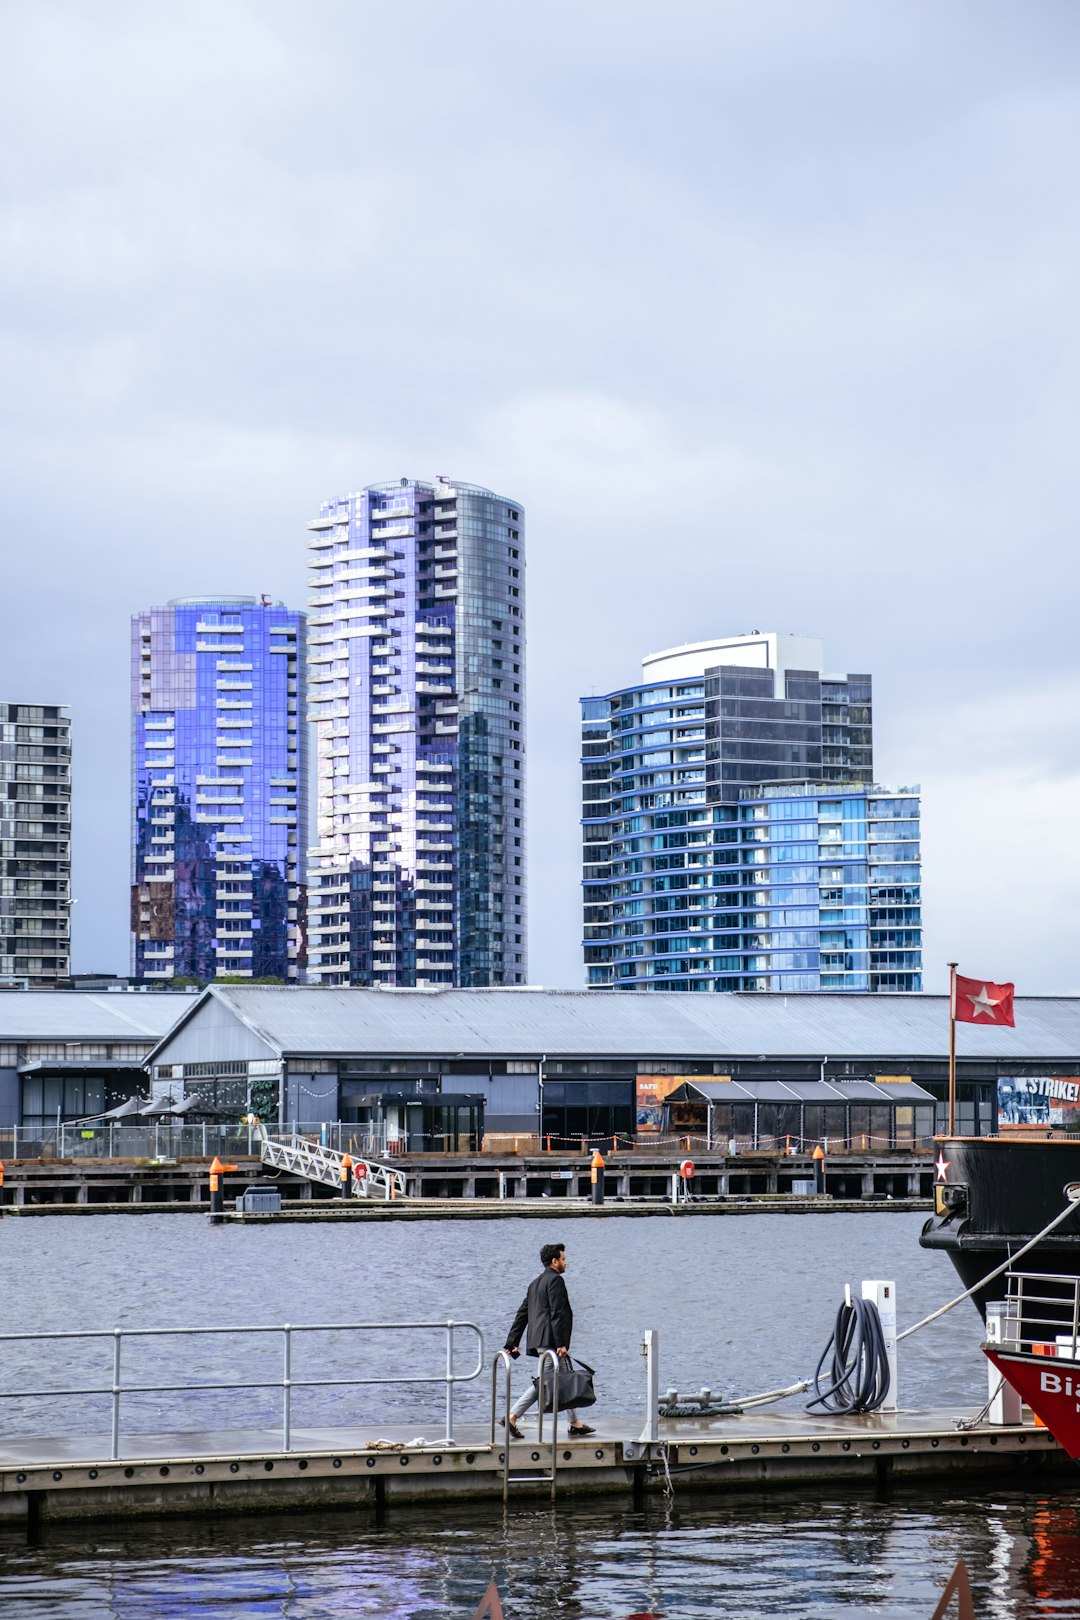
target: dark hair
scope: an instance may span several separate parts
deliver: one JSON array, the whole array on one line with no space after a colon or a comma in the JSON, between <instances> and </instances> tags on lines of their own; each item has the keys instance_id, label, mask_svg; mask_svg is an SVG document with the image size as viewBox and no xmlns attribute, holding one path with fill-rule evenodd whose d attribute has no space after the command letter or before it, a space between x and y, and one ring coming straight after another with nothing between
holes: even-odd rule
<instances>
[{"instance_id":1,"label":"dark hair","mask_svg":"<svg viewBox=\"0 0 1080 1620\"><path fill-rule=\"evenodd\" d=\"M543 1266L548 1267L559 1256L564 1252L565 1245L559 1243L555 1244L547 1244L542 1247L540 1251L540 1258Z\"/></svg>"}]
</instances>

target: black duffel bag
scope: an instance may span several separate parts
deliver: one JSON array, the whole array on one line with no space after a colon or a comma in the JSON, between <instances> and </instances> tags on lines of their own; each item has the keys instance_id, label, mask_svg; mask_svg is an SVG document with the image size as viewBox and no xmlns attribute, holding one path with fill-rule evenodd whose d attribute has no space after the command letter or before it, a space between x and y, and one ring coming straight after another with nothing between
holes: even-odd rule
<instances>
[{"instance_id":1,"label":"black duffel bag","mask_svg":"<svg viewBox=\"0 0 1080 1620\"><path fill-rule=\"evenodd\" d=\"M574 1363L568 1355L559 1359L558 1396L558 1411L573 1410L594 1405L596 1401L594 1382L595 1373L592 1367L581 1361ZM553 1370L550 1361L545 1360L542 1372L543 1386L539 1375L534 1376L533 1383L538 1387L542 1409L546 1413L552 1410L553 1402L552 1394Z\"/></svg>"}]
</instances>

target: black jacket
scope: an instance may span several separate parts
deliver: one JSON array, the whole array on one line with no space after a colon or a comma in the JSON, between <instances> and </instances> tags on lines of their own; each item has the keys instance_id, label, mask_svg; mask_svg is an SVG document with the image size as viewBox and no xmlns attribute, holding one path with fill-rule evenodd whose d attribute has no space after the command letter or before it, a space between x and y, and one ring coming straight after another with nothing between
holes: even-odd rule
<instances>
[{"instance_id":1,"label":"black jacket","mask_svg":"<svg viewBox=\"0 0 1080 1620\"><path fill-rule=\"evenodd\" d=\"M526 1353L535 1357L543 1349L570 1348L573 1323L573 1315L565 1283L561 1274L548 1267L532 1282L511 1326L506 1342L506 1349L517 1347L527 1326Z\"/></svg>"}]
</instances>

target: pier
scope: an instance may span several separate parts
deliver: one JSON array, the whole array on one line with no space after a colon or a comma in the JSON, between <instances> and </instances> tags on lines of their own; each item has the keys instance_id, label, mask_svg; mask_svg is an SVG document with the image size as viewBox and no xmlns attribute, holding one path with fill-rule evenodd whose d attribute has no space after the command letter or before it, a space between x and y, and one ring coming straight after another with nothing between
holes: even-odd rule
<instances>
[{"instance_id":1,"label":"pier","mask_svg":"<svg viewBox=\"0 0 1080 1620\"><path fill-rule=\"evenodd\" d=\"M211 1153L174 1158L140 1158L92 1156L5 1158L0 1208L10 1213L53 1207L89 1212L199 1210L208 1205ZM741 1202L755 1208L776 1200L806 1202L800 1191L815 1178L811 1155L748 1151L735 1156L693 1149L694 1176L688 1185L679 1166L688 1156L687 1149L637 1147L606 1153L606 1200L626 1209L643 1202L722 1208ZM404 1200L456 1205L459 1213L472 1203L523 1215L531 1201L542 1201L546 1208L590 1198L590 1148L582 1152L414 1153L393 1159ZM825 1160L825 1207L847 1207L916 1199L920 1209L932 1199L934 1173L925 1153L847 1151ZM227 1207L250 1183L274 1177L286 1208L299 1203L315 1207L339 1197L340 1186L267 1164L238 1131L221 1149L237 1167L224 1181Z\"/></svg>"},{"instance_id":2,"label":"pier","mask_svg":"<svg viewBox=\"0 0 1080 1620\"><path fill-rule=\"evenodd\" d=\"M108 1435L7 1439L0 1443L0 1522L349 1507L381 1512L394 1502L500 1498L503 1490L504 1448L490 1445L487 1425L463 1425L452 1448L435 1431L398 1423L374 1428L313 1428L294 1431L290 1453L282 1454L279 1434L271 1430L149 1433L128 1439L122 1459L110 1460ZM878 1488L921 1480L1022 1476L1027 1483L1074 1475L1074 1467L1046 1429L1031 1426L956 1428L956 1414L941 1410L830 1419L796 1411L789 1415L669 1420L657 1445L641 1445L641 1418L598 1419L595 1436L558 1440L558 1497L605 1493L637 1497L664 1489L669 1474L678 1491L686 1488L754 1492L775 1488L809 1492L840 1483ZM549 1448L528 1440L510 1446L513 1469L547 1466ZM545 1498L550 1487L540 1481L513 1484L512 1500Z\"/></svg>"},{"instance_id":3,"label":"pier","mask_svg":"<svg viewBox=\"0 0 1080 1620\"><path fill-rule=\"evenodd\" d=\"M751 1493L773 1488L812 1492L843 1483L883 1490L901 1482L967 1476L1045 1478L1073 1467L1048 1430L1028 1421L1004 1424L944 1409L882 1410L856 1415L809 1413L800 1395L766 1409L747 1396L744 1410L666 1416L660 1393L660 1334L644 1334L644 1395L639 1412L588 1411L595 1433L569 1438L565 1416L510 1444L495 1422L510 1408L510 1360L502 1350L490 1359L476 1322L451 1320L114 1329L8 1334L0 1338L0 1522L34 1524L48 1520L349 1507L383 1513L393 1502L576 1497L606 1492L641 1501L650 1492L686 1487ZM388 1386L438 1390L422 1421L403 1421L401 1397L387 1423L325 1423L317 1417L339 1412L346 1392ZM16 1433L35 1401L57 1402L70 1419L60 1435L54 1422L28 1434ZM299 1422L296 1401L301 1390L323 1402ZM478 1383L468 1416L461 1421L460 1390ZM198 1409L204 1416L199 1429L170 1426ZM265 1413L277 1404L278 1422L267 1426ZM227 1412L228 1424L206 1421Z\"/></svg>"}]
</instances>

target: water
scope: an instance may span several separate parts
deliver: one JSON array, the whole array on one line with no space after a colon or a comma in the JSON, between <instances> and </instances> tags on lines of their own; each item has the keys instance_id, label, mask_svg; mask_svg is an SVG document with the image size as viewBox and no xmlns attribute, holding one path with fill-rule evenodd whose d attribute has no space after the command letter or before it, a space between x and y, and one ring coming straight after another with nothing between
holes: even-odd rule
<instances>
[{"instance_id":1,"label":"water","mask_svg":"<svg viewBox=\"0 0 1080 1620\"><path fill-rule=\"evenodd\" d=\"M1072 1494L1026 1496L990 1486L970 1498L912 1488L883 1503L864 1492L729 1498L692 1493L677 1484L675 1502L635 1514L627 1506L515 1507L505 1524L496 1506L394 1509L381 1529L357 1513L49 1529L43 1545L27 1547L21 1534L0 1532L0 1604L21 1620L82 1620L94 1616L471 1616L488 1579L497 1579L510 1620L635 1614L817 1617L825 1614L928 1617L958 1555L969 1561L979 1615L1080 1617L1080 1521ZM576 1348L598 1368L602 1415L642 1409L641 1330L661 1329L663 1382L746 1394L812 1373L846 1282L877 1275L896 1280L901 1327L959 1291L949 1264L916 1246L921 1216L881 1213L675 1219L521 1220L210 1228L200 1216L46 1218L0 1222L0 1292L11 1329L457 1318L479 1323L490 1353L500 1344L545 1240L567 1243ZM974 1413L986 1394L978 1315L966 1304L903 1347L901 1401ZM124 1421L132 1429L274 1422L275 1398L238 1393L129 1398ZM443 1392L409 1389L298 1395L296 1421L439 1421ZM157 1341L128 1375L184 1373L210 1380L257 1378L261 1362L250 1341ZM3 1403L0 1420L6 1432L99 1432L105 1425L105 1403L88 1401L76 1412L60 1401ZM4 1351L0 1388L62 1375L39 1348L27 1357ZM365 1351L360 1372L403 1371L403 1346L387 1337ZM100 1381L102 1351L64 1353L64 1372ZM458 1391L461 1418L479 1419L487 1406L484 1380ZM314 1376L356 1359L355 1348L330 1344L311 1365ZM265 1352L268 1376L278 1376L277 1345ZM442 1341L431 1340L430 1368L441 1369Z\"/></svg>"}]
</instances>

